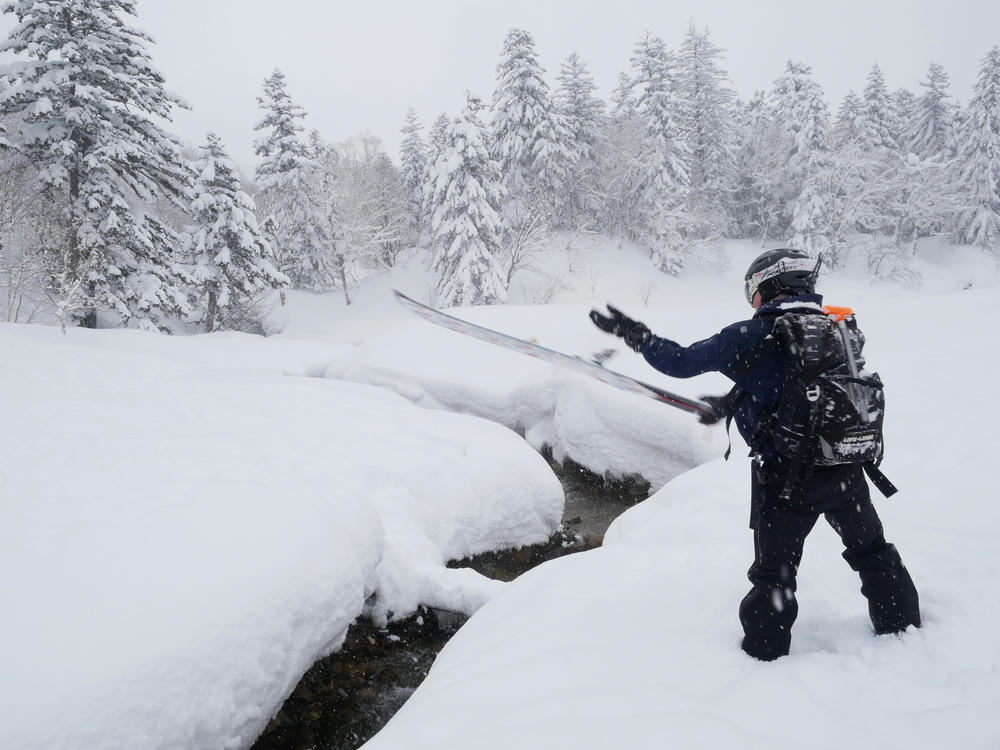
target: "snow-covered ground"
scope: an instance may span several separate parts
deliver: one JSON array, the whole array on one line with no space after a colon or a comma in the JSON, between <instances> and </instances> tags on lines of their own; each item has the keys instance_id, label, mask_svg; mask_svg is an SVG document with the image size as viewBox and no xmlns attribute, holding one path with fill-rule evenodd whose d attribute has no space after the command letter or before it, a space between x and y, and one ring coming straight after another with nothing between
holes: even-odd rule
<instances>
[{"instance_id":1,"label":"snow-covered ground","mask_svg":"<svg viewBox=\"0 0 1000 750\"><path fill-rule=\"evenodd\" d=\"M916 260L926 282L917 290L875 283L850 270L821 283L830 303L854 305L868 338L869 361L888 383L887 473L903 491L878 507L921 592L926 627L898 638L872 639L854 575L839 558L834 534L819 527L809 539L800 577L801 612L790 658L762 666L739 652L738 607L752 550L746 519L746 460L720 461L725 437L680 412L412 319L391 301L390 287L427 301L433 283L417 256L357 289L350 309L339 296L296 294L267 320L270 336L165 337L134 332L0 326L0 560L5 617L1 618L0 748L241 747L250 743L312 660L336 647L365 604L376 619L405 615L423 603L477 613L444 650L429 678L371 747L631 746L730 747L939 746L996 747L1000 742L1000 647L995 642L1000 566L991 551L1000 528L990 473L998 406L988 393L999 375L996 269L971 250L937 249ZM590 306L610 300L663 334L690 343L749 313L742 296L741 271L758 248L733 242L727 269L693 267L680 281L660 276L634 249L569 237L533 272L517 277L509 306L455 311L467 319L577 355L616 346L610 367L693 396L728 388L719 375L671 382L585 319ZM615 522L602 549L550 563L508 585L444 567L444 561L482 550L541 541L558 525L563 493L542 458L503 424L599 472L639 473L665 489Z\"/></svg>"}]
</instances>

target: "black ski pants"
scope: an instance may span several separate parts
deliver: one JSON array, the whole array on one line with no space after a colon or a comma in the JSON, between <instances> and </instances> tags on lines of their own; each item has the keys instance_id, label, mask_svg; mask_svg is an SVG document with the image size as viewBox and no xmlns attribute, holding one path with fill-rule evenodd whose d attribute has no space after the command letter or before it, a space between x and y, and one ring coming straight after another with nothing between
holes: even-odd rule
<instances>
[{"instance_id":1,"label":"black ski pants","mask_svg":"<svg viewBox=\"0 0 1000 750\"><path fill-rule=\"evenodd\" d=\"M873 506L862 468L856 464L819 469L797 488L790 500L781 501L782 482L764 484L755 472L752 477L751 497L752 501L751 527L754 531L755 560L747 573L753 587L740 604L740 618L744 631L743 650L757 659L772 660L789 653L791 629L797 615L796 576L806 538L821 514L842 539L845 549L843 557L861 578L861 592L867 600L871 620L876 634L893 633L920 623L918 593L894 546L886 542L880 520Z\"/></svg>"}]
</instances>

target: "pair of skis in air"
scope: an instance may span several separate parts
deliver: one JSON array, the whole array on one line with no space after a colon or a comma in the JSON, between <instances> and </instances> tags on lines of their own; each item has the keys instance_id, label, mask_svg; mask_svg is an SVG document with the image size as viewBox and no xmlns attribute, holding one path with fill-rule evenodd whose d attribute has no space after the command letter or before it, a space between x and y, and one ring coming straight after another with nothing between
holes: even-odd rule
<instances>
[{"instance_id":1,"label":"pair of skis in air","mask_svg":"<svg viewBox=\"0 0 1000 750\"><path fill-rule=\"evenodd\" d=\"M699 416L711 416L715 413L708 404L673 393L603 367L601 363L609 355L597 356L593 361L559 352L537 344L470 323L427 306L410 298L398 291L393 290L396 300L415 315L435 325L505 348L565 367L573 371L625 391L645 396Z\"/></svg>"}]
</instances>

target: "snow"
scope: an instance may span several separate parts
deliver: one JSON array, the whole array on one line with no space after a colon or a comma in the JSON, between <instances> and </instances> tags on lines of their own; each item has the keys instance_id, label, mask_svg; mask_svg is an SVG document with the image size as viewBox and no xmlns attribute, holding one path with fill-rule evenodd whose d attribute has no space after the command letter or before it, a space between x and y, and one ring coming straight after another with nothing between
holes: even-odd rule
<instances>
[{"instance_id":1,"label":"snow","mask_svg":"<svg viewBox=\"0 0 1000 750\"><path fill-rule=\"evenodd\" d=\"M925 281L917 290L870 281L855 267L821 281L826 303L852 306L867 337L867 364L887 382L887 474L902 492L875 505L920 590L925 627L898 637L873 638L855 574L840 560L837 537L822 522L809 538L799 578L800 611L790 657L762 665L740 652L737 610L752 552L747 503L748 467L734 432L734 459L723 463L724 435L677 410L412 318L391 300L391 287L426 302L436 282L420 253L403 254L398 268L353 289L350 309L341 296L294 293L266 321L269 338L234 334L168 337L132 331L91 331L0 325L0 496L0 598L11 604L0 619L0 748L237 748L249 746L314 659L339 647L348 625L364 612L381 623L424 604L474 614L441 653L428 678L370 748L558 746L813 748L888 746L993 748L1000 745L1000 646L996 641L999 518L990 472L999 406L988 395L1000 372L990 320L1000 314L995 265L974 250L924 244L914 264ZM588 309L610 302L662 334L689 344L750 313L742 296L742 270L760 248L735 242L675 279L650 271L649 258L632 246L566 235L510 288L512 305L452 310L460 317L573 355L616 349L606 366L688 396L726 392L729 383L718 374L674 382L586 321ZM544 445L598 472L646 476L657 493L616 520L600 549L551 561L507 585L443 564L471 553L543 541L559 524L563 498L559 484L535 449Z\"/></svg>"}]
</instances>

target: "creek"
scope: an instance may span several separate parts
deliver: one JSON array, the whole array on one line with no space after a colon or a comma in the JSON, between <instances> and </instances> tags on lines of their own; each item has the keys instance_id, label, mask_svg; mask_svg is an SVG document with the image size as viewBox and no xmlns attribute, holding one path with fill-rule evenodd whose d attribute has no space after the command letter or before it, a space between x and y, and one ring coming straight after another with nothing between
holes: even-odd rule
<instances>
[{"instance_id":1,"label":"creek","mask_svg":"<svg viewBox=\"0 0 1000 750\"><path fill-rule=\"evenodd\" d=\"M467 618L462 615L422 608L411 617L379 629L364 617L353 623L340 650L314 663L254 745L251 750L354 750L377 733L399 709L426 676L436 656ZM452 567L470 567L490 577L507 581L548 560L601 546L606 529L618 515L647 497L650 485L640 479L612 480L593 473L569 460L559 464L544 454L564 487L565 503L562 528L544 544L488 553L448 563Z\"/></svg>"}]
</instances>

